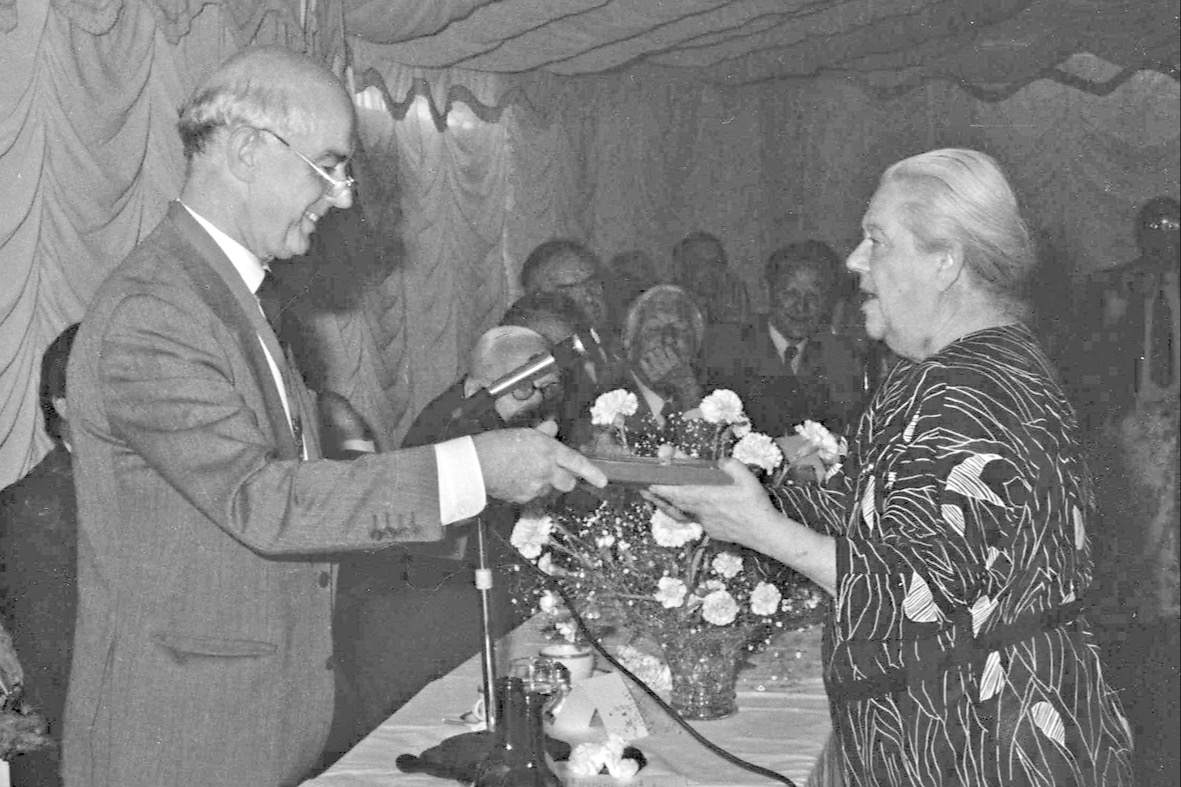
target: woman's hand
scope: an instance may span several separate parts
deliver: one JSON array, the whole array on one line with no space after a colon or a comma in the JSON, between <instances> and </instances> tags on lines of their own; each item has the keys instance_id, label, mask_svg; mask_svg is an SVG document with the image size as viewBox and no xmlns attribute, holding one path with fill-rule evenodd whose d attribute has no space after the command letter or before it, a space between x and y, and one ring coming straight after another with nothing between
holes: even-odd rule
<instances>
[{"instance_id":1,"label":"woman's hand","mask_svg":"<svg viewBox=\"0 0 1181 787\"><path fill-rule=\"evenodd\" d=\"M647 493L650 500L673 516L687 517L699 522L711 537L740 544L761 551L766 528L784 519L774 507L761 483L742 462L731 458L722 460L718 465L732 478L732 483L724 485L694 486L678 486L658 485L650 487Z\"/></svg>"},{"instance_id":2,"label":"woman's hand","mask_svg":"<svg viewBox=\"0 0 1181 787\"><path fill-rule=\"evenodd\" d=\"M683 486L653 485L644 495L671 516L698 521L711 537L745 546L779 561L804 574L832 595L836 590L836 551L834 538L814 531L782 514L775 508L762 484L741 461L729 458L718 463L732 480L732 484L712 486Z\"/></svg>"}]
</instances>

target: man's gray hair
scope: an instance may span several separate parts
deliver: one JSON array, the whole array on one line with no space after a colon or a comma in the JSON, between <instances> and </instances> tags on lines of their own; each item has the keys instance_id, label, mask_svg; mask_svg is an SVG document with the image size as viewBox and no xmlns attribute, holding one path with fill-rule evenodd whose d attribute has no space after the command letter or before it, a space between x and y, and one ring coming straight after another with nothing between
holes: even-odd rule
<instances>
[{"instance_id":1,"label":"man's gray hair","mask_svg":"<svg viewBox=\"0 0 1181 787\"><path fill-rule=\"evenodd\" d=\"M549 346L545 338L534 330L519 326L496 326L488 330L479 337L471 352L469 362L469 377L486 386L512 371L531 356L547 350Z\"/></svg>"},{"instance_id":2,"label":"man's gray hair","mask_svg":"<svg viewBox=\"0 0 1181 787\"><path fill-rule=\"evenodd\" d=\"M904 210L906 227L915 235L920 250L927 252L945 250L958 243L963 250L965 266L978 287L996 298L1003 305L1020 313L1028 308L1028 286L1036 264L1035 247L1029 230L1021 215L1015 193L997 162L987 154L965 149L938 149L898 161L884 172L880 182L905 181L909 188Z\"/></svg>"},{"instance_id":3,"label":"man's gray hair","mask_svg":"<svg viewBox=\"0 0 1181 787\"><path fill-rule=\"evenodd\" d=\"M629 308L626 316L623 335L625 346L630 344L639 328L643 318L646 314L653 311L675 309L687 315L699 349L704 341L705 327L704 317L694 298L680 286L668 284L661 284L650 288L637 296Z\"/></svg>"},{"instance_id":4,"label":"man's gray hair","mask_svg":"<svg viewBox=\"0 0 1181 787\"><path fill-rule=\"evenodd\" d=\"M304 120L299 98L304 80L339 80L326 68L308 57L281 47L257 47L244 50L228 60L204 81L182 105L177 125L186 161L204 152L209 143L220 129L241 126L268 128L284 135Z\"/></svg>"}]
</instances>

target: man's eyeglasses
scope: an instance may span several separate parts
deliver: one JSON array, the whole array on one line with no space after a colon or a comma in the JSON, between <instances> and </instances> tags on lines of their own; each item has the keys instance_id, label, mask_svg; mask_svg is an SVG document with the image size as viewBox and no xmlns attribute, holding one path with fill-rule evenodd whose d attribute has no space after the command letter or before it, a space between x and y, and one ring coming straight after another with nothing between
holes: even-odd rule
<instances>
[{"instance_id":1,"label":"man's eyeglasses","mask_svg":"<svg viewBox=\"0 0 1181 787\"><path fill-rule=\"evenodd\" d=\"M514 398L519 401L527 401L534 395L535 391L542 394L543 399L548 399L559 391L562 385L560 381L552 381L544 384L532 383L524 384L513 389L511 393Z\"/></svg>"},{"instance_id":2,"label":"man's eyeglasses","mask_svg":"<svg viewBox=\"0 0 1181 787\"><path fill-rule=\"evenodd\" d=\"M356 183L355 179L347 175L342 181L329 174L323 166L319 165L290 145L282 136L270 129L260 127L255 130L268 133L307 164L316 174L326 181L327 185L324 194L330 200L338 200L354 188ZM341 162L336 168L345 166L345 162Z\"/></svg>"}]
</instances>

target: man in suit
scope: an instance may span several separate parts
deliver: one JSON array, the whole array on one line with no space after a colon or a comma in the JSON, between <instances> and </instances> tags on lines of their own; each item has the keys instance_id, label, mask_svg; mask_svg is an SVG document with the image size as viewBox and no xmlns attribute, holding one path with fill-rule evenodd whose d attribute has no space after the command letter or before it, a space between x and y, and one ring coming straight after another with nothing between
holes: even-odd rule
<instances>
[{"instance_id":1,"label":"man in suit","mask_svg":"<svg viewBox=\"0 0 1181 787\"><path fill-rule=\"evenodd\" d=\"M341 567L336 631L341 683L348 703L338 704L331 747L342 753L388 717L429 682L445 674L478 651L481 645L480 600L473 581L477 558L473 531L456 527L440 542L399 546L385 552L347 557ZM532 426L553 417L552 406L562 394L558 371L499 396L488 409L466 413L461 408L469 398L550 348L547 342L536 332L522 327L493 327L481 336L471 354L468 374L426 406L406 435L403 448L425 445L459 435L473 435L511 425ZM491 600L494 636L502 635L522 621L511 605L505 571L496 574ZM491 504L482 513L489 525L510 534L517 507L506 504ZM512 564L514 557L493 537L489 542L490 566Z\"/></svg>"},{"instance_id":2,"label":"man in suit","mask_svg":"<svg viewBox=\"0 0 1181 787\"><path fill-rule=\"evenodd\" d=\"M336 575L330 553L377 549L395 542L439 540L447 524L476 515L490 497L522 502L555 488L570 489L579 476L601 486L606 480L585 458L535 429L499 430L433 446L338 461L322 459L314 403L264 315L265 298L255 298L270 265L307 251L317 221L331 208L349 208L353 197L347 170L356 128L350 96L331 72L310 59L279 47L238 52L199 86L181 109L179 127L188 165L183 191L156 229L113 271L96 295L82 323L69 365L69 399L79 511L79 611L65 725L64 774L66 787L275 787L298 784L318 762L332 717L333 697L330 621Z\"/></svg>"},{"instance_id":3,"label":"man in suit","mask_svg":"<svg viewBox=\"0 0 1181 787\"><path fill-rule=\"evenodd\" d=\"M605 337L615 333L614 315L610 315L604 280L604 268L597 255L581 243L568 239L551 239L540 244L531 251L522 265L520 276L522 286L526 293L543 292L557 292L565 294L575 303L585 316L587 323Z\"/></svg>"},{"instance_id":4,"label":"man in suit","mask_svg":"<svg viewBox=\"0 0 1181 787\"><path fill-rule=\"evenodd\" d=\"M66 402L66 367L79 325L73 324L55 338L42 356L40 402L46 430L55 443L51 451L23 478L0 492L0 606L16 652L24 667L23 698L44 717L52 740L60 746L73 637L76 591L77 514L72 467L70 430ZM61 784L59 746L46 746L11 759L11 776L17 787L56 787ZM25 719L16 718L19 727Z\"/></svg>"},{"instance_id":5,"label":"man in suit","mask_svg":"<svg viewBox=\"0 0 1181 787\"><path fill-rule=\"evenodd\" d=\"M763 273L770 299L770 314L730 334L720 331L711 334L706 343L704 364L710 388L730 388L740 395L756 429L777 436L793 434L794 426L808 419L821 422L834 431L844 431L858 415L862 401L862 365L855 343L828 330L842 261L826 243L812 240L781 247L769 256Z\"/></svg>"},{"instance_id":6,"label":"man in suit","mask_svg":"<svg viewBox=\"0 0 1181 787\"><path fill-rule=\"evenodd\" d=\"M750 299L744 282L730 265L722 241L716 236L704 231L693 231L676 244L672 251L672 282L686 290L695 297L708 325L731 324L745 324L751 317Z\"/></svg>"}]
</instances>

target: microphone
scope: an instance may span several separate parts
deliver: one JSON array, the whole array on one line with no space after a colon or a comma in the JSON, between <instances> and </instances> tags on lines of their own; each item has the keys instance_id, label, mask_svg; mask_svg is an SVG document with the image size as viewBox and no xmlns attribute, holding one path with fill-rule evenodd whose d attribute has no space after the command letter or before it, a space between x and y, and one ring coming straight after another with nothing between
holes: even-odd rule
<instances>
[{"instance_id":1,"label":"microphone","mask_svg":"<svg viewBox=\"0 0 1181 787\"><path fill-rule=\"evenodd\" d=\"M520 366L464 400L452 413L453 419L475 416L491 407L495 400L518 387L535 381L558 369L570 368L581 360L588 359L596 362L607 355L594 328L584 333L575 333L553 346L549 353L536 355Z\"/></svg>"}]
</instances>

